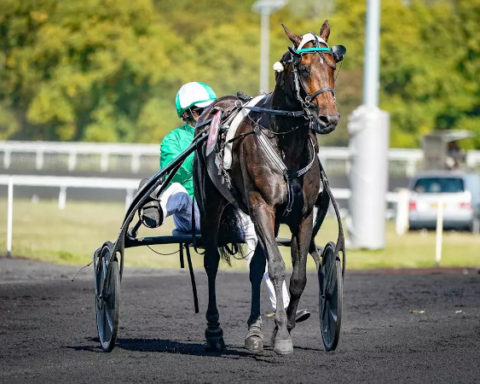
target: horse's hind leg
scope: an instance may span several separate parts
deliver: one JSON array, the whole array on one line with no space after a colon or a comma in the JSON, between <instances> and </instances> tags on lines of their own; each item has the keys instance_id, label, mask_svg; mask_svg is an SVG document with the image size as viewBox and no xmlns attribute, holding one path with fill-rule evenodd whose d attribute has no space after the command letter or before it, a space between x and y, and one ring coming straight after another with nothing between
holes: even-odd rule
<instances>
[{"instance_id":1,"label":"horse's hind leg","mask_svg":"<svg viewBox=\"0 0 480 384\"><path fill-rule=\"evenodd\" d=\"M287 310L288 324L288 330L291 331L295 326L295 320L298 304L306 284L306 260L311 243L312 229L312 214L310 214L299 226L297 231L293 233L291 246L292 264L292 272L289 289L290 295L290 302Z\"/></svg>"},{"instance_id":2,"label":"horse's hind leg","mask_svg":"<svg viewBox=\"0 0 480 384\"><path fill-rule=\"evenodd\" d=\"M260 289L266 263L264 253L260 246L257 246L250 262L250 279L252 291L251 304L251 311L248 323L248 331L245 340L245 348L252 352L259 353L263 351L263 342L262 321L260 311Z\"/></svg>"},{"instance_id":3,"label":"horse's hind leg","mask_svg":"<svg viewBox=\"0 0 480 384\"><path fill-rule=\"evenodd\" d=\"M220 352L225 349L225 344L223 338L223 332L220 326L219 317L216 300L216 277L218 270L220 255L218 251L218 234L219 224L225 205L221 198L216 196L213 190L209 193L210 199L202 208L201 223L202 238L205 246L204 265L208 280L208 306L206 314L207 326L205 333L207 344L207 351ZM213 200L215 204L211 203Z\"/></svg>"},{"instance_id":4,"label":"horse's hind leg","mask_svg":"<svg viewBox=\"0 0 480 384\"><path fill-rule=\"evenodd\" d=\"M223 331L220 326L219 319L219 315L216 302L216 278L220 256L217 248L216 241L209 240L209 244L205 244L204 266L208 279L208 289L209 295L208 306L206 315L207 323L207 328L205 332L205 335L207 343L207 351L216 352L220 352L225 349L225 344L223 338Z\"/></svg>"}]
</instances>

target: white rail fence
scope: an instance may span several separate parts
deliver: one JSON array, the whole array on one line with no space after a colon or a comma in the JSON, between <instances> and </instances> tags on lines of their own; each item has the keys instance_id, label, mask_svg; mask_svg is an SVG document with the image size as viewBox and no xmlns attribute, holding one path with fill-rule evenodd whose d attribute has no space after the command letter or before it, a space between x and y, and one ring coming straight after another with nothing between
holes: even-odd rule
<instances>
[{"instance_id":1,"label":"white rail fence","mask_svg":"<svg viewBox=\"0 0 480 384\"><path fill-rule=\"evenodd\" d=\"M7 186L7 255L11 254L12 245L14 186L44 187L49 187L58 188L59 192L58 197L58 209L65 209L66 205L67 193L67 188L83 188L124 190L126 192L125 203L126 209L130 204L139 184L139 179L102 178L90 177L64 177L48 176L26 175L0 175L0 186ZM345 200L350 197L350 189L333 189L332 191L336 199ZM387 202L397 204L399 200L399 194L395 192L387 192Z\"/></svg>"},{"instance_id":2,"label":"white rail fence","mask_svg":"<svg viewBox=\"0 0 480 384\"><path fill-rule=\"evenodd\" d=\"M10 141L0 141L0 156L3 156L3 168L8 169L12 166L12 154L34 156L35 170L42 170L45 165L45 156L53 156L58 155L67 157L67 168L71 172L77 168L79 156L95 156L99 158L99 167L102 172L107 172L110 168L112 157L118 156L130 158L130 171L137 174L141 167L142 159L150 158L159 159L159 145L151 144L92 143L74 142ZM390 148L388 156L390 164L403 168L406 175L411 177L416 171L423 160L423 152L419 149ZM348 172L350 153L348 147L320 147L319 155L325 166L330 162L344 162L345 172ZM469 151L467 155L467 165L472 167L480 163L480 151Z\"/></svg>"},{"instance_id":3,"label":"white rail fence","mask_svg":"<svg viewBox=\"0 0 480 384\"><path fill-rule=\"evenodd\" d=\"M77 169L80 157L91 156L99 159L98 169L102 172L107 172L111 167L111 163L116 156L129 159L131 172L135 174L141 170L143 159L154 160L154 165L158 166L159 150L159 145L155 144L100 143L70 142L20 141L0 141L0 158L2 158L3 168L7 170L11 168L13 155L34 157L35 170L45 169L45 156L65 156L67 161L67 168L71 173ZM390 148L388 155L390 172L401 169L406 176L411 177L420 168L423 161L423 153L421 149ZM344 172L348 174L350 162L350 153L348 147L320 147L319 156L324 164L328 169L328 163L338 163L344 168ZM467 151L466 156L466 165L470 168L480 167L480 151Z\"/></svg>"},{"instance_id":4,"label":"white rail fence","mask_svg":"<svg viewBox=\"0 0 480 384\"><path fill-rule=\"evenodd\" d=\"M45 187L55 187L59 189L58 202L58 209L65 209L67 194L67 188L82 188L126 190L125 206L128 207L139 184L139 180L135 179L119 179L105 178L83 177L65 177L47 176L25 175L0 175L0 185L7 185L7 239L6 243L7 247L7 256L11 256L12 245L13 223L13 212L14 186Z\"/></svg>"},{"instance_id":5,"label":"white rail fence","mask_svg":"<svg viewBox=\"0 0 480 384\"><path fill-rule=\"evenodd\" d=\"M12 162L12 154L35 154L35 169L39 170L43 169L45 155L64 155L68 156L68 171L74 171L78 164L77 158L82 155L96 155L100 157L100 170L106 173L109 169L109 161L112 156L130 156L131 171L136 174L140 168L140 161L141 157L159 157L159 145L153 144L132 144L110 143L59 142L24 141L0 141L0 152L3 152L3 169L10 169Z\"/></svg>"}]
</instances>

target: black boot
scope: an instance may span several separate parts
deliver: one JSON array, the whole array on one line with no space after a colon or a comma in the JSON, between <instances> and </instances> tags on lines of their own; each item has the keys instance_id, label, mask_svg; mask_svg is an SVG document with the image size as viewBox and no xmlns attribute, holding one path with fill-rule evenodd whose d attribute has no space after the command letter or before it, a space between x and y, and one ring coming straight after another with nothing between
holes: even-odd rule
<instances>
[{"instance_id":1,"label":"black boot","mask_svg":"<svg viewBox=\"0 0 480 384\"><path fill-rule=\"evenodd\" d=\"M146 202L140 209L139 215L142 222L146 227L151 228L156 228L162 225L164 217L163 211L160 204L159 199L154 191ZM148 180L148 179L144 179L140 181L139 190Z\"/></svg>"},{"instance_id":2,"label":"black boot","mask_svg":"<svg viewBox=\"0 0 480 384\"><path fill-rule=\"evenodd\" d=\"M156 199L147 202L140 210L140 217L144 225L149 228L156 228L162 225L164 217L162 207L161 209L160 201Z\"/></svg>"}]
</instances>

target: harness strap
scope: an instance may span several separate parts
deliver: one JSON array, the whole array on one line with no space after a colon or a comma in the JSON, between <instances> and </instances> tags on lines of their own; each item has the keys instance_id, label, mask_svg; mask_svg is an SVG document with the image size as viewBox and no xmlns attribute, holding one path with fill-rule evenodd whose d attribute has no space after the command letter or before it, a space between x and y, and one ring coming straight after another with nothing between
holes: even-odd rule
<instances>
[{"instance_id":1,"label":"harness strap","mask_svg":"<svg viewBox=\"0 0 480 384\"><path fill-rule=\"evenodd\" d=\"M244 106L241 108L249 109L254 112L264 112L275 115L278 115L297 118L298 117L304 117L305 113L304 114L304 110L299 111L295 111L279 110L265 108L252 106Z\"/></svg>"},{"instance_id":2,"label":"harness strap","mask_svg":"<svg viewBox=\"0 0 480 384\"><path fill-rule=\"evenodd\" d=\"M311 161L308 165L301 169L296 172L296 177L298 177L302 176L308 172L312 167L315 161L316 156L315 155L315 149L313 142L311 138L308 139L310 139L309 141L311 145L313 152L312 160Z\"/></svg>"},{"instance_id":3,"label":"harness strap","mask_svg":"<svg viewBox=\"0 0 480 384\"><path fill-rule=\"evenodd\" d=\"M258 126L255 127L255 132L257 135L258 141L268 158L274 166L282 172L282 174L286 174L289 170L280 157L275 151L273 147L267 138Z\"/></svg>"},{"instance_id":4,"label":"harness strap","mask_svg":"<svg viewBox=\"0 0 480 384\"><path fill-rule=\"evenodd\" d=\"M308 94L305 98L305 103L306 105L310 104L313 99L320 94L327 92L331 92L335 98L335 90L329 87L324 87L326 88L322 88L311 94Z\"/></svg>"},{"instance_id":5,"label":"harness strap","mask_svg":"<svg viewBox=\"0 0 480 384\"><path fill-rule=\"evenodd\" d=\"M294 194L292 189L291 180L302 176L308 172L312 167L316 159L314 146L311 137L309 141L311 145L313 153L312 160L304 167L297 171L291 172L277 153L270 142L257 125L254 129L260 146L263 150L272 164L282 173L287 183L287 206L283 214L284 216L288 216L292 210L294 199Z\"/></svg>"}]
</instances>

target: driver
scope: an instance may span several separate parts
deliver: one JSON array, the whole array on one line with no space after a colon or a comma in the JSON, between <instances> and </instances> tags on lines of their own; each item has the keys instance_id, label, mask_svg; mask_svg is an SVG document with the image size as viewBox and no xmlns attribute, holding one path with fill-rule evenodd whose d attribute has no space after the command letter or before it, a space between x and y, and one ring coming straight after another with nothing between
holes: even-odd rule
<instances>
[{"instance_id":1,"label":"driver","mask_svg":"<svg viewBox=\"0 0 480 384\"><path fill-rule=\"evenodd\" d=\"M171 183L163 193L144 206L141 213L143 222L147 227L156 228L162 224L164 217L171 216L177 229L184 232L192 231L192 222L194 222L196 231L200 230L200 216L198 207L193 198L194 193L193 182L193 163L194 153L188 156L172 179ZM168 133L162 141L160 148L160 169L164 168L186 149L191 145L194 137L196 122L204 109L216 100L216 96L211 87L201 82L190 82L183 85L177 93L175 101L177 115L184 122L181 126ZM256 235L253 224L249 216L238 210L239 234L244 240L247 246L246 260L249 265L258 241ZM269 297L275 313L276 299L273 285L269 278L267 268L263 277L266 283ZM300 322L309 318L310 314L307 310L298 310L296 317L296 322ZM289 305L289 296L285 281L282 288L285 307Z\"/></svg>"}]
</instances>

